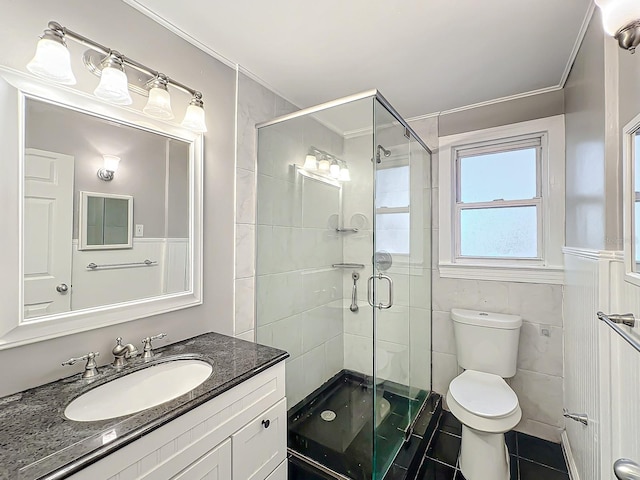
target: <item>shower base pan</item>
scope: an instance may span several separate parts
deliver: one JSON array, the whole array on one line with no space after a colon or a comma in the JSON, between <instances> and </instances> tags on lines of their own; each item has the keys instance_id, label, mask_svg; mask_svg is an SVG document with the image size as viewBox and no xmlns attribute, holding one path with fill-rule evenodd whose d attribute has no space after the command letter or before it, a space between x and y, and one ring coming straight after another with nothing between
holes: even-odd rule
<instances>
[{"instance_id":1,"label":"shower base pan","mask_svg":"<svg viewBox=\"0 0 640 480\"><path fill-rule=\"evenodd\" d=\"M375 424L377 463L377 478L389 466L399 446L403 442L409 419L410 410L414 419L427 397L427 392L421 390L416 399L407 400L408 387L387 381L374 387L370 377L350 370L343 370L317 390L289 410L289 449L322 465L334 472L355 480L371 480L373 473L372 453L373 449L374 419L373 397L375 387L377 406Z\"/></svg>"}]
</instances>

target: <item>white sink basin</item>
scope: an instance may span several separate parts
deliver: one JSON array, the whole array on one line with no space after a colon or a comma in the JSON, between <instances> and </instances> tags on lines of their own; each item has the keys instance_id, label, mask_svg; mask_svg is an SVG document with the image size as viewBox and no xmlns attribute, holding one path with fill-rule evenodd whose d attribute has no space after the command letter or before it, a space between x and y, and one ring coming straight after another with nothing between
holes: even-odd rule
<instances>
[{"instance_id":1,"label":"white sink basin","mask_svg":"<svg viewBox=\"0 0 640 480\"><path fill-rule=\"evenodd\" d=\"M118 378L89 391L72 401L65 410L64 414L68 419L78 421L94 421L108 419L131 414L156 406L189 392L204 382L210 375L213 367L208 363L203 361L190 359L181 359L155 365Z\"/></svg>"}]
</instances>

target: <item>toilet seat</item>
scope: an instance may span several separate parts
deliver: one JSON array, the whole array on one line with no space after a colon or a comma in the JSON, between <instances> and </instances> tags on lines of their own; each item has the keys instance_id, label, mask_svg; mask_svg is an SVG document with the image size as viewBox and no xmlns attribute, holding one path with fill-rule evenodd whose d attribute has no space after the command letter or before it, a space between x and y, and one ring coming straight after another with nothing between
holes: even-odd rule
<instances>
[{"instance_id":1,"label":"toilet seat","mask_svg":"<svg viewBox=\"0 0 640 480\"><path fill-rule=\"evenodd\" d=\"M500 376L471 370L467 370L451 382L447 394L447 405L456 418L469 427L476 430L489 433L504 433L515 427L521 419L522 412L519 406L517 396Z\"/></svg>"},{"instance_id":2,"label":"toilet seat","mask_svg":"<svg viewBox=\"0 0 640 480\"><path fill-rule=\"evenodd\" d=\"M458 404L473 414L487 418L499 418L509 415L515 411L518 406L518 397L500 376L471 370L467 370L450 382L449 391Z\"/></svg>"}]
</instances>

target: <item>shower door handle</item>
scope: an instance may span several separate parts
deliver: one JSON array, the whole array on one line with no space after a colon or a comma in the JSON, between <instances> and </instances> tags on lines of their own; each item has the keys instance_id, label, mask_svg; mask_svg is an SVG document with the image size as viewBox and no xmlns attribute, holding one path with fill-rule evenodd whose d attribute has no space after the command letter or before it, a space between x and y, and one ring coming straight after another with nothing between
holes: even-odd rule
<instances>
[{"instance_id":1,"label":"shower door handle","mask_svg":"<svg viewBox=\"0 0 640 480\"><path fill-rule=\"evenodd\" d=\"M393 292L394 294L393 280L388 276L379 272L378 274L370 276L367 283L367 297L369 305L380 310L385 309L390 309L393 305ZM374 304L373 293L373 283L375 279L384 280L388 281L389 291L389 300L387 304L382 303Z\"/></svg>"},{"instance_id":2,"label":"shower door handle","mask_svg":"<svg viewBox=\"0 0 640 480\"><path fill-rule=\"evenodd\" d=\"M621 458L616 460L614 464L614 473L617 479L622 480L636 480L640 479L640 465L629 459Z\"/></svg>"}]
</instances>

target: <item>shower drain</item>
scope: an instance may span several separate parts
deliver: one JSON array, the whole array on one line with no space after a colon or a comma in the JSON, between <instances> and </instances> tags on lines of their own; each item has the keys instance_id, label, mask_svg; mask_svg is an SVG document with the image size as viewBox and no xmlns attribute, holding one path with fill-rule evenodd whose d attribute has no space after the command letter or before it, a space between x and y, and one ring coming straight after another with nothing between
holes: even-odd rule
<instances>
[{"instance_id":1,"label":"shower drain","mask_svg":"<svg viewBox=\"0 0 640 480\"><path fill-rule=\"evenodd\" d=\"M329 410L325 410L320 415L323 420L329 422L333 421L336 417L336 413L333 411Z\"/></svg>"}]
</instances>

